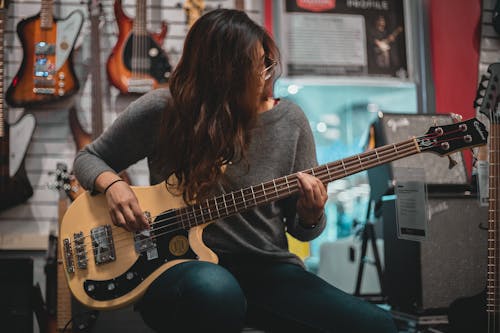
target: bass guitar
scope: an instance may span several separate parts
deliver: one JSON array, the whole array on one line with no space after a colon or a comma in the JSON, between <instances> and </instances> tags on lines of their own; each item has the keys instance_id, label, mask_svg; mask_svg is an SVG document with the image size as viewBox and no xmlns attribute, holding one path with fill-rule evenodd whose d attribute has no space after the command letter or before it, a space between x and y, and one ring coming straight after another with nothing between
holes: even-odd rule
<instances>
[{"instance_id":1,"label":"bass guitar","mask_svg":"<svg viewBox=\"0 0 500 333\"><path fill-rule=\"evenodd\" d=\"M167 85L170 72L172 68L166 53L161 47L167 34L167 23L163 21L160 33L150 33L147 31L146 10L146 0L136 0L136 16L135 20L127 17L122 8L121 4L121 0L115 0L114 5L114 11L119 30L118 40L109 57L107 63L107 72L110 83L114 86L123 94L135 93L142 94L159 87Z\"/></svg>"},{"instance_id":2,"label":"bass guitar","mask_svg":"<svg viewBox=\"0 0 500 333\"><path fill-rule=\"evenodd\" d=\"M489 333L498 333L500 329L500 275L499 271L500 245L500 206L499 202L500 194L500 114L498 110L498 105L500 101L500 90L498 86L500 79L500 63L494 63L488 67L487 74L481 78L474 106L479 108L478 112L486 116L490 123L490 137L488 158L489 162L488 192L489 202L488 218L487 264L486 280L487 284L482 292L474 296L458 298L450 306L448 313L450 328L456 333L482 332ZM484 160L487 152L481 147L479 153L480 160Z\"/></svg>"},{"instance_id":3,"label":"bass guitar","mask_svg":"<svg viewBox=\"0 0 500 333\"><path fill-rule=\"evenodd\" d=\"M79 83L73 68L72 57L73 48L83 23L84 17L80 10L74 10L65 20L54 19L52 12L53 0L42 0L41 9L39 14L20 21L17 26L17 32L23 48L23 59L19 71L14 77L7 91L6 99L8 104L15 107L24 107L43 104L57 101L75 94L79 88Z\"/></svg>"},{"instance_id":4,"label":"bass guitar","mask_svg":"<svg viewBox=\"0 0 500 333\"><path fill-rule=\"evenodd\" d=\"M3 53L5 20L6 18L5 12L8 4L6 0L0 0L0 46L2 46L2 52L0 52L0 211L11 207L26 201L34 193L25 171L24 162L24 158L35 127L35 119L33 115L27 114L14 124L9 127L7 112L4 102L3 90L4 84L4 53ZM11 136L16 138L15 144L9 140Z\"/></svg>"},{"instance_id":5,"label":"bass guitar","mask_svg":"<svg viewBox=\"0 0 500 333\"><path fill-rule=\"evenodd\" d=\"M70 290L78 301L93 309L111 309L121 307L137 300L160 274L175 265L188 260L200 260L218 263L218 257L202 241L203 229L213 221L230 216L254 207L297 194L299 190L296 173L215 197L194 205L186 205L181 196L168 191L164 182L154 186L132 187L150 224L150 229L139 232L129 232L112 224L104 195L91 196L88 192L78 197L68 209L61 224L59 245L63 254L63 263ZM302 171L317 177L325 184L376 166L422 152L433 152L444 156L461 149L485 144L488 134L483 124L475 118L464 122L449 125L431 127L425 135L398 143L384 146L358 155Z\"/></svg>"}]
</instances>

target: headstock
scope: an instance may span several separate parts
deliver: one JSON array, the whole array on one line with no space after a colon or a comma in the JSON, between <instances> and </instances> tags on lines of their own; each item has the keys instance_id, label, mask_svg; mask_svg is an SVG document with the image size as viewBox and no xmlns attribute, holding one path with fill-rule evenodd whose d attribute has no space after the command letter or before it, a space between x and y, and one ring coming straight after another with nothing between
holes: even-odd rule
<instances>
[{"instance_id":1,"label":"headstock","mask_svg":"<svg viewBox=\"0 0 500 333\"><path fill-rule=\"evenodd\" d=\"M66 197L66 194L71 191L70 174L67 167L66 163L58 162L56 166L56 170L50 173L55 175L54 183L49 186L58 191L61 198Z\"/></svg>"},{"instance_id":2,"label":"headstock","mask_svg":"<svg viewBox=\"0 0 500 333\"><path fill-rule=\"evenodd\" d=\"M500 95L499 83L500 71L500 63L494 63L489 66L487 70L487 74L482 76L479 85L474 103L474 107L479 107L479 112L485 115L489 119L492 124L498 124L500 119L500 115L497 109Z\"/></svg>"},{"instance_id":3,"label":"headstock","mask_svg":"<svg viewBox=\"0 0 500 333\"><path fill-rule=\"evenodd\" d=\"M473 118L468 120L448 125L434 126L429 128L429 129L425 135L416 139L421 151L429 151L434 152L440 155L448 155L454 152L468 148L484 145L487 143L488 133L484 124L475 118Z\"/></svg>"}]
</instances>

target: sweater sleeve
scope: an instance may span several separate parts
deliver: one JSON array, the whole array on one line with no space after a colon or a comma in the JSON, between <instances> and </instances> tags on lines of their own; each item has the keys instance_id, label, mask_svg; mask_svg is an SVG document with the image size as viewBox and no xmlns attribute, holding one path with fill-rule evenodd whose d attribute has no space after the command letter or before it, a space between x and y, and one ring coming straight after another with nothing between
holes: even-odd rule
<instances>
[{"instance_id":1,"label":"sweater sleeve","mask_svg":"<svg viewBox=\"0 0 500 333\"><path fill-rule=\"evenodd\" d=\"M300 132L300 135L296 147L294 164L294 168L293 172L297 172L312 168L318 165L316 154L316 148L313 135L308 121L305 115L299 107L295 120ZM319 236L325 228L326 222L325 213L317 222L314 228L307 228L302 226L299 222L299 217L296 211L296 207L297 197L293 197L285 201L285 205L287 206L286 213L287 211L286 221L288 233L300 241L309 241Z\"/></svg>"},{"instance_id":2,"label":"sweater sleeve","mask_svg":"<svg viewBox=\"0 0 500 333\"><path fill-rule=\"evenodd\" d=\"M162 113L166 107L169 94L167 89L158 89L142 96L127 107L106 131L94 141L85 147L76 155L73 166L77 179L84 188L95 194L94 185L97 176L106 171L119 172L140 160L151 155L153 151L161 118Z\"/></svg>"}]
</instances>

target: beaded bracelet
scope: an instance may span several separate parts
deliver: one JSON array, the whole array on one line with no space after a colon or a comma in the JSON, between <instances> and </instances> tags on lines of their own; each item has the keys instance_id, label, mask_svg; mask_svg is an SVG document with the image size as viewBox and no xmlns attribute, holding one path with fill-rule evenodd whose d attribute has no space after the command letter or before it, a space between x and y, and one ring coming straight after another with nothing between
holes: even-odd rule
<instances>
[{"instance_id":1,"label":"beaded bracelet","mask_svg":"<svg viewBox=\"0 0 500 333\"><path fill-rule=\"evenodd\" d=\"M110 183L105 189L103 193L106 194L107 190L114 184L121 181L125 181L123 179L119 178L115 180Z\"/></svg>"}]
</instances>

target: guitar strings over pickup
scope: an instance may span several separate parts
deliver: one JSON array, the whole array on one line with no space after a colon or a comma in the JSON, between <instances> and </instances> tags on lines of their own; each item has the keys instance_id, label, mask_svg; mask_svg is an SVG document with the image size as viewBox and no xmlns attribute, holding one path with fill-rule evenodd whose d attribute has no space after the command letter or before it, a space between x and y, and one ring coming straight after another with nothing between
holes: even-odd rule
<instances>
[{"instance_id":1,"label":"guitar strings over pickup","mask_svg":"<svg viewBox=\"0 0 500 333\"><path fill-rule=\"evenodd\" d=\"M95 264L98 265L107 263L116 260L114 242L113 240L112 229L110 225L105 225L91 229L91 237L92 245L94 256Z\"/></svg>"}]
</instances>

